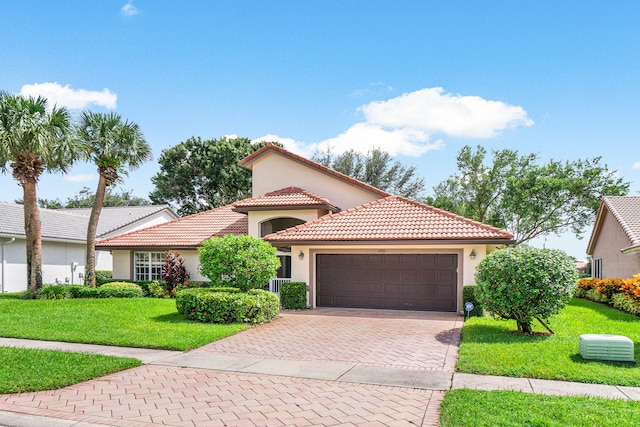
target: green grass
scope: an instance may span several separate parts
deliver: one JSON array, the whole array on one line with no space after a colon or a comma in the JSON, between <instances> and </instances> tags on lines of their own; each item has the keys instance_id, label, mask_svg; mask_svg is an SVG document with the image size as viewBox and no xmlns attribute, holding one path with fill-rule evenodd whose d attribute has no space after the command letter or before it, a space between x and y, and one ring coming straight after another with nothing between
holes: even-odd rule
<instances>
[{"instance_id":1,"label":"green grass","mask_svg":"<svg viewBox=\"0 0 640 427\"><path fill-rule=\"evenodd\" d=\"M440 422L442 427L492 427L496 426L507 427L537 426L542 427L595 427L640 426L640 407L638 402L595 398L537 395L511 391L483 391L460 389L447 392L442 403Z\"/></svg>"},{"instance_id":2,"label":"green grass","mask_svg":"<svg viewBox=\"0 0 640 427\"><path fill-rule=\"evenodd\" d=\"M47 350L22 349L6 347L0 347L0 360L2 364L0 371L0 393L12 393L55 389L85 381L101 376L140 365L140 361L136 359Z\"/></svg>"},{"instance_id":3,"label":"green grass","mask_svg":"<svg viewBox=\"0 0 640 427\"><path fill-rule=\"evenodd\" d=\"M615 362L593 361L583 360L578 352L579 335L584 334L615 334L627 336L634 342L635 358L640 361L640 318L608 307L604 305L583 300L574 299L561 313L551 319L550 324L556 335L551 336L526 336L517 333L515 321L501 321L490 318L471 318L465 322L462 333L462 340L456 369L461 372L492 375L549 379L629 386L640 386L640 367ZM536 330L545 331L541 326Z\"/></svg>"},{"instance_id":4,"label":"green grass","mask_svg":"<svg viewBox=\"0 0 640 427\"><path fill-rule=\"evenodd\" d=\"M241 324L219 325L186 321L177 313L174 299L130 298L46 300L22 300L11 298L0 298L0 337L20 338L137 347L179 350L189 350L244 330L246 326Z\"/></svg>"}]
</instances>

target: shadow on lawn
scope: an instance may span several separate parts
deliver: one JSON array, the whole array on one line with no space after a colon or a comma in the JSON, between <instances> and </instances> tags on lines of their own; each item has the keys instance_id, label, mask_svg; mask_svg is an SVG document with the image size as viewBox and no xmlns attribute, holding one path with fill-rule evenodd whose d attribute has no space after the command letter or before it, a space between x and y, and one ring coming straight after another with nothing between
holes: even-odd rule
<instances>
[{"instance_id":1,"label":"shadow on lawn","mask_svg":"<svg viewBox=\"0 0 640 427\"><path fill-rule=\"evenodd\" d=\"M184 317L177 312L173 313L165 314L150 318L151 320L159 322L168 323L195 323L185 319Z\"/></svg>"},{"instance_id":2,"label":"shadow on lawn","mask_svg":"<svg viewBox=\"0 0 640 427\"><path fill-rule=\"evenodd\" d=\"M613 361L599 360L589 360L583 359L579 353L576 353L570 356L572 362L581 364L586 365L593 365L591 366L600 365L605 365L613 367L621 368L636 369L636 365L629 363ZM638 356L636 353L636 360Z\"/></svg>"},{"instance_id":3,"label":"shadow on lawn","mask_svg":"<svg viewBox=\"0 0 640 427\"><path fill-rule=\"evenodd\" d=\"M518 332L514 325L514 329L510 330L506 330L503 325L467 325L463 327L462 338L463 342L476 343L528 343L542 341L551 337L548 335L525 335ZM502 321L495 320L497 323Z\"/></svg>"},{"instance_id":4,"label":"shadow on lawn","mask_svg":"<svg viewBox=\"0 0 640 427\"><path fill-rule=\"evenodd\" d=\"M568 305L585 309L597 311L600 314L612 320L624 322L640 322L640 317L634 315L614 308L606 304L578 298L573 298Z\"/></svg>"}]
</instances>

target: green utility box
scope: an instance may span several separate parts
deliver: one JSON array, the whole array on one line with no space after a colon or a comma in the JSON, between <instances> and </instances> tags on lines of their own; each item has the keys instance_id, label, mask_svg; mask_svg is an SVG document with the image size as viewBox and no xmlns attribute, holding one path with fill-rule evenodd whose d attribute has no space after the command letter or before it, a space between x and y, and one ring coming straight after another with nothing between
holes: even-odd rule
<instances>
[{"instance_id":1,"label":"green utility box","mask_svg":"<svg viewBox=\"0 0 640 427\"><path fill-rule=\"evenodd\" d=\"M634 353L634 344L632 340L627 337L619 335L599 334L582 334L579 339L579 352L583 359L613 361L617 361L635 364Z\"/></svg>"}]
</instances>

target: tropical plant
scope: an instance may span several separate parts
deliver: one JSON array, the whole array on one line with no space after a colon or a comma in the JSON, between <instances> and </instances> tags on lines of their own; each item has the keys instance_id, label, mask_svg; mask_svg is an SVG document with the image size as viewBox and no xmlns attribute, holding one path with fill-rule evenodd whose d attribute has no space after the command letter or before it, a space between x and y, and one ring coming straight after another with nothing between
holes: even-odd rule
<instances>
[{"instance_id":1,"label":"tropical plant","mask_svg":"<svg viewBox=\"0 0 640 427\"><path fill-rule=\"evenodd\" d=\"M140 166L144 162L152 158L152 152L137 123L122 120L120 115L113 113L108 114L86 111L80 114L80 121L76 129L77 138L83 145L86 156L98 167L99 181L89 221L87 233L87 249L85 273L85 285L92 287L96 287L95 266L95 245L96 233L100 215L104 202L107 186L111 185L117 181L125 171L125 168L134 169Z\"/></svg>"},{"instance_id":2,"label":"tropical plant","mask_svg":"<svg viewBox=\"0 0 640 427\"><path fill-rule=\"evenodd\" d=\"M174 296L176 287L179 285L187 285L190 275L185 266L184 261L178 252L168 251L165 254L165 261L162 267L162 276L164 280L164 286L165 290L169 296Z\"/></svg>"},{"instance_id":3,"label":"tropical plant","mask_svg":"<svg viewBox=\"0 0 640 427\"><path fill-rule=\"evenodd\" d=\"M545 322L551 316L558 313L571 299L576 285L578 274L570 257L560 250L520 247L499 250L491 253L480 262L476 270L476 297L483 307L497 317L516 320L519 331L528 334L532 333L532 320L537 319L549 332L554 333Z\"/></svg>"},{"instance_id":4,"label":"tropical plant","mask_svg":"<svg viewBox=\"0 0 640 427\"><path fill-rule=\"evenodd\" d=\"M276 277L277 270L280 266L280 261L277 256L275 248L265 241L254 237L243 235L227 235L221 238L214 237L204 242L199 249L200 272L216 285L221 286L236 287L245 292L253 288L259 288L269 283L270 279Z\"/></svg>"},{"instance_id":5,"label":"tropical plant","mask_svg":"<svg viewBox=\"0 0 640 427\"><path fill-rule=\"evenodd\" d=\"M66 172L79 156L80 152L75 140L70 137L70 116L65 108L54 106L50 109L44 97L26 97L0 92L0 168L4 173L9 166L13 176L23 188L24 214L24 222L26 241L27 286L31 298L36 298L37 293L42 286L42 252L40 216L36 191L36 186L41 175L45 170Z\"/></svg>"}]
</instances>

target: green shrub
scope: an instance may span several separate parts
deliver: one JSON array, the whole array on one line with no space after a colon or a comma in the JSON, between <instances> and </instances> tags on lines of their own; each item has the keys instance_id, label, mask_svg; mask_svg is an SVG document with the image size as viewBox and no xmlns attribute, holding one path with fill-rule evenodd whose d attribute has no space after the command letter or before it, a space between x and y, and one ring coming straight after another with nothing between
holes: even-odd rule
<instances>
[{"instance_id":1,"label":"green shrub","mask_svg":"<svg viewBox=\"0 0 640 427\"><path fill-rule=\"evenodd\" d=\"M144 293L143 289L138 285L134 283L124 282L111 282L103 285L97 289L99 298L128 298L143 297Z\"/></svg>"},{"instance_id":2,"label":"green shrub","mask_svg":"<svg viewBox=\"0 0 640 427\"><path fill-rule=\"evenodd\" d=\"M463 311L465 302L470 302L474 305L474 309L470 311L468 315L471 317L480 317L484 316L484 310L482 305L477 299L476 294L477 286L474 285L464 286L462 291L463 307ZM465 310L465 315L467 313Z\"/></svg>"},{"instance_id":3,"label":"green shrub","mask_svg":"<svg viewBox=\"0 0 640 427\"><path fill-rule=\"evenodd\" d=\"M36 299L66 299L70 297L70 294L68 290L68 286L62 285L46 285L41 288L37 293Z\"/></svg>"},{"instance_id":4,"label":"green shrub","mask_svg":"<svg viewBox=\"0 0 640 427\"><path fill-rule=\"evenodd\" d=\"M271 278L275 277L280 264L275 248L268 243L260 239L243 235L227 235L222 238L215 237L206 241L198 248L201 273L212 281L213 285L236 287L244 291L261 287L268 283Z\"/></svg>"},{"instance_id":5,"label":"green shrub","mask_svg":"<svg viewBox=\"0 0 640 427\"><path fill-rule=\"evenodd\" d=\"M80 285L72 285L67 287L71 298L99 298L99 293L98 288L93 288Z\"/></svg>"},{"instance_id":6,"label":"green shrub","mask_svg":"<svg viewBox=\"0 0 640 427\"><path fill-rule=\"evenodd\" d=\"M589 289L584 292L584 296L585 298L595 302L608 303L609 299L605 294L601 294L597 289Z\"/></svg>"},{"instance_id":7,"label":"green shrub","mask_svg":"<svg viewBox=\"0 0 640 427\"><path fill-rule=\"evenodd\" d=\"M96 282L96 286L100 286L105 283L111 282L113 281L112 276L112 271L110 270L96 270L95 272Z\"/></svg>"},{"instance_id":8,"label":"green shrub","mask_svg":"<svg viewBox=\"0 0 640 427\"><path fill-rule=\"evenodd\" d=\"M491 253L480 262L476 270L477 298L484 308L497 317L517 320L518 330L528 334L532 333L531 323L535 318L542 322L560 311L571 300L576 284L578 275L573 260L560 250L520 247L499 250Z\"/></svg>"},{"instance_id":9,"label":"green shrub","mask_svg":"<svg viewBox=\"0 0 640 427\"><path fill-rule=\"evenodd\" d=\"M640 302L623 293L613 294L610 304L615 308L635 315L640 316Z\"/></svg>"},{"instance_id":10,"label":"green shrub","mask_svg":"<svg viewBox=\"0 0 640 427\"><path fill-rule=\"evenodd\" d=\"M189 320L213 323L248 323L257 324L270 321L279 314L279 301L277 295L267 291L255 289L243 292L236 288L198 288L181 290L176 293L176 307L179 313Z\"/></svg>"},{"instance_id":11,"label":"green shrub","mask_svg":"<svg viewBox=\"0 0 640 427\"><path fill-rule=\"evenodd\" d=\"M283 309L305 309L307 306L307 288L305 282L283 282L280 287L280 301Z\"/></svg>"},{"instance_id":12,"label":"green shrub","mask_svg":"<svg viewBox=\"0 0 640 427\"><path fill-rule=\"evenodd\" d=\"M167 291L164 283L159 281L151 281L147 287L147 291L144 295L154 298L168 298L172 295Z\"/></svg>"}]
</instances>

